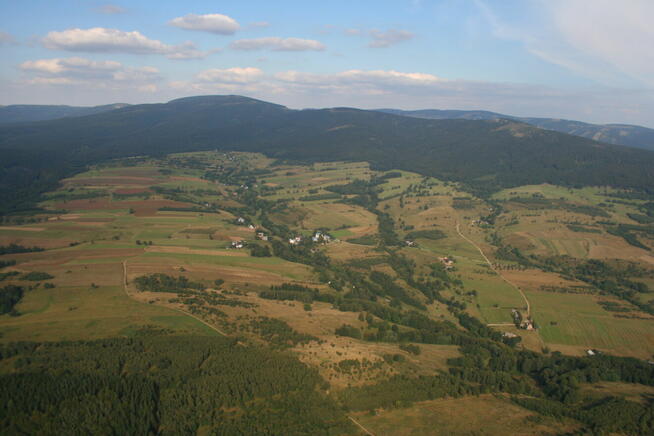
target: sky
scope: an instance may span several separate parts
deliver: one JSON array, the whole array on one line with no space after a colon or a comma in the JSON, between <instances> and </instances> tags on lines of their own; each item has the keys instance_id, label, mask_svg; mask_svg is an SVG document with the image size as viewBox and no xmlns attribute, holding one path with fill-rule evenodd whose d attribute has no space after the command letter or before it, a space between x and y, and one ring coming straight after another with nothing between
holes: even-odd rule
<instances>
[{"instance_id":1,"label":"sky","mask_svg":"<svg viewBox=\"0 0 654 436\"><path fill-rule=\"evenodd\" d=\"M115 103L158 103L185 96L216 94L238 94L299 108L344 106L371 108L488 110L511 115L574 119L598 123L622 123L654 126L654 0L402 0L260 1L205 1L137 0L114 2L75 0L0 0L0 104L63 104L85 106Z\"/></svg>"}]
</instances>

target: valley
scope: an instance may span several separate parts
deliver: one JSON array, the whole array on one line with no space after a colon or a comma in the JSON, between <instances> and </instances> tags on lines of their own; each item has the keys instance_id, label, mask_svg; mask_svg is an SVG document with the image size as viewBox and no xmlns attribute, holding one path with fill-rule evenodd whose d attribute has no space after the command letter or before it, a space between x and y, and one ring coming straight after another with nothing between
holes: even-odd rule
<instances>
[{"instance_id":1,"label":"valley","mask_svg":"<svg viewBox=\"0 0 654 436\"><path fill-rule=\"evenodd\" d=\"M486 197L475 196L461 184L398 169L376 170L364 161L293 162L256 153L209 151L110 160L62 181L58 189L43 195L39 213L6 216L0 230L1 286L20 286L23 295L0 319L0 340L4 345L58 341L105 341L109 340L156 341L194 336L207 341L236 341L236 347L264 348L280 358L296 359L323 382L317 401L334 406L330 427L354 435L360 430L348 416L375 434L386 434L397 419L411 415L412 429L454 419L443 431L459 435L483 430L484 422L471 420L463 411L469 407L488 409L489 416L506 407L516 409L510 425L528 434L545 434L545 429L574 430L594 420L572 414L553 423L512 396L540 398L541 375L520 365L482 381L466 371L485 368L476 363L477 353L507 353L508 361L577 359L592 368L590 349L602 366L602 355L622 356L638 367L654 356L654 267L651 199L638 197L632 190L603 187L570 188L545 184L506 188ZM251 403L233 403L236 425L244 425ZM6 375L22 371L1 359L0 372ZM206 415L202 424L215 429L218 421ZM417 380L435 386L426 390L413 386ZM578 407L588 407L576 392Z\"/></svg>"}]
</instances>

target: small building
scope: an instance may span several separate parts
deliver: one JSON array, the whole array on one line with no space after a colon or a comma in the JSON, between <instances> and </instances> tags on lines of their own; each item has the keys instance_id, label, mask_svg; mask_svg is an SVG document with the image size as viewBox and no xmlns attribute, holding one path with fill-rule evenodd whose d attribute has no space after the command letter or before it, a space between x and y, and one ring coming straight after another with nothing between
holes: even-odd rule
<instances>
[{"instance_id":1,"label":"small building","mask_svg":"<svg viewBox=\"0 0 654 436\"><path fill-rule=\"evenodd\" d=\"M588 349L586 352L586 353L588 356L592 356L596 355L595 351L591 349Z\"/></svg>"},{"instance_id":2,"label":"small building","mask_svg":"<svg viewBox=\"0 0 654 436\"><path fill-rule=\"evenodd\" d=\"M244 248L245 244L245 241L241 240L239 241L232 241L230 247L230 248L235 249L240 249Z\"/></svg>"},{"instance_id":3,"label":"small building","mask_svg":"<svg viewBox=\"0 0 654 436\"><path fill-rule=\"evenodd\" d=\"M454 261L452 258L448 257L441 257L439 259L443 265L444 265L446 270L450 270L454 268Z\"/></svg>"},{"instance_id":4,"label":"small building","mask_svg":"<svg viewBox=\"0 0 654 436\"><path fill-rule=\"evenodd\" d=\"M301 243L302 241L302 237L300 236L295 236L297 237L291 238L289 240L289 244L293 245L297 245Z\"/></svg>"},{"instance_id":5,"label":"small building","mask_svg":"<svg viewBox=\"0 0 654 436\"><path fill-rule=\"evenodd\" d=\"M257 232L256 235L256 239L264 241L268 241L268 237L265 233L261 232Z\"/></svg>"},{"instance_id":6,"label":"small building","mask_svg":"<svg viewBox=\"0 0 654 436\"><path fill-rule=\"evenodd\" d=\"M416 242L414 241L409 240L405 240L404 242L406 246L411 247L412 247L416 246Z\"/></svg>"},{"instance_id":7,"label":"small building","mask_svg":"<svg viewBox=\"0 0 654 436\"><path fill-rule=\"evenodd\" d=\"M316 231L312 237L312 241L316 243L327 243L331 241L331 236L327 234L320 231Z\"/></svg>"},{"instance_id":8,"label":"small building","mask_svg":"<svg viewBox=\"0 0 654 436\"><path fill-rule=\"evenodd\" d=\"M237 223L239 224L243 224L245 223L245 219L242 217L238 217L236 220Z\"/></svg>"}]
</instances>

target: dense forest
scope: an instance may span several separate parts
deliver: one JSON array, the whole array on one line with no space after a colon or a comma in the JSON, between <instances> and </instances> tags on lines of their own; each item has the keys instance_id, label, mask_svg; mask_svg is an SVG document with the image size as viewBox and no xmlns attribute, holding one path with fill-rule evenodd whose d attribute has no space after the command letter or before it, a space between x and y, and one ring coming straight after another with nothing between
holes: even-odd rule
<instances>
[{"instance_id":1,"label":"dense forest","mask_svg":"<svg viewBox=\"0 0 654 436\"><path fill-rule=\"evenodd\" d=\"M264 348L239 345L237 339L171 336L159 331L145 329L132 339L112 339L83 342L35 343L17 343L0 346L0 362L5 369L0 377L0 434L113 434L117 435L194 434L200 431L220 435L254 434L341 434L352 431L351 424L336 404L325 395L323 382L316 372L289 355Z\"/></svg>"}]
</instances>

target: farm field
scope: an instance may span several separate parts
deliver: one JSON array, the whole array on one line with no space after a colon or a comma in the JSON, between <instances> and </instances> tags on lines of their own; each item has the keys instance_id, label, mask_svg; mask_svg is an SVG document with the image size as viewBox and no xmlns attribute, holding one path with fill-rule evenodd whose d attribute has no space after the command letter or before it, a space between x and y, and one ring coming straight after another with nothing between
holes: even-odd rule
<instances>
[{"instance_id":1,"label":"farm field","mask_svg":"<svg viewBox=\"0 0 654 436\"><path fill-rule=\"evenodd\" d=\"M44 194L38 214L5 218L0 230L0 286L7 294L21 288L20 298L0 316L0 344L133 338L158 335L230 338L242 345L284 351L319 376L332 399L404 380L444 380L475 360L467 357L489 345L546 356L586 356L588 351L647 360L654 356L654 269L651 234L629 217L642 212L642 202L607 203L615 193L597 188L571 189L545 185L518 187L484 199L465 191L460 185L405 171L374 171L366 162L292 163L274 161L257 154L205 152L112 161L62 181L60 189ZM516 405L500 392L533 394L534 378L515 386L499 381L480 392L477 380L463 378L412 404L395 401L396 407L370 407L378 412L349 415L375 434L422 434L435 427L443 434L543 434L575 430L582 424L566 417L561 423ZM582 388L583 396L614 392L628 399L637 398L626 386L606 384ZM516 368L509 379L520 379Z\"/></svg>"}]
</instances>

